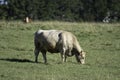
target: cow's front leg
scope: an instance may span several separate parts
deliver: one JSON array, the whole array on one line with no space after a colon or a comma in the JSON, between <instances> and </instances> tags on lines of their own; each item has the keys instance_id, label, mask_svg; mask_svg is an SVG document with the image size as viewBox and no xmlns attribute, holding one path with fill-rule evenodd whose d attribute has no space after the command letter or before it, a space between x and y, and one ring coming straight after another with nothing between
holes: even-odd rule
<instances>
[{"instance_id":1,"label":"cow's front leg","mask_svg":"<svg viewBox=\"0 0 120 80\"><path fill-rule=\"evenodd\" d=\"M42 53L45 65L47 63L46 52L47 51L42 51Z\"/></svg>"},{"instance_id":2,"label":"cow's front leg","mask_svg":"<svg viewBox=\"0 0 120 80\"><path fill-rule=\"evenodd\" d=\"M66 62L66 56L63 54L61 54L61 56L62 62Z\"/></svg>"},{"instance_id":3,"label":"cow's front leg","mask_svg":"<svg viewBox=\"0 0 120 80\"><path fill-rule=\"evenodd\" d=\"M67 62L66 61L67 56L65 54L61 55L63 56L63 62Z\"/></svg>"},{"instance_id":4,"label":"cow's front leg","mask_svg":"<svg viewBox=\"0 0 120 80\"><path fill-rule=\"evenodd\" d=\"M65 49L63 49L63 51L61 53L61 57L63 62L66 62L66 58L67 58Z\"/></svg>"}]
</instances>

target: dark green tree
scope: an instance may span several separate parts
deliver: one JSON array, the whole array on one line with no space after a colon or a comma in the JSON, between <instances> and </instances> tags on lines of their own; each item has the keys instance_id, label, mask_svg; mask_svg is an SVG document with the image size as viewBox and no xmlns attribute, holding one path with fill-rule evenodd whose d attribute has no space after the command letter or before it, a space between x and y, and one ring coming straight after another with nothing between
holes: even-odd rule
<instances>
[{"instance_id":1,"label":"dark green tree","mask_svg":"<svg viewBox=\"0 0 120 80\"><path fill-rule=\"evenodd\" d=\"M120 19L120 0L4 0L5 2L7 1L7 4L0 4L0 19L22 19L28 16L29 17L35 20L55 20L72 21L102 21L106 16L109 17L110 17L111 21L119 21Z\"/></svg>"}]
</instances>

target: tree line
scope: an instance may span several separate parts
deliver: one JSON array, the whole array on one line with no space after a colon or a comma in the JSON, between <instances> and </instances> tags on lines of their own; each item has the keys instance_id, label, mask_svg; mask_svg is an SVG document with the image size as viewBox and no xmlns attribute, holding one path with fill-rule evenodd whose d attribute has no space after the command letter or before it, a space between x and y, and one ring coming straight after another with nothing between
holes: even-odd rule
<instances>
[{"instance_id":1,"label":"tree line","mask_svg":"<svg viewBox=\"0 0 120 80\"><path fill-rule=\"evenodd\" d=\"M101 21L99 22L108 20L111 21L120 21L120 0L4 0L5 2L5 4L0 4L0 19L11 20L17 20L22 19L26 17L29 17L34 20L52 20L69 21Z\"/></svg>"}]
</instances>

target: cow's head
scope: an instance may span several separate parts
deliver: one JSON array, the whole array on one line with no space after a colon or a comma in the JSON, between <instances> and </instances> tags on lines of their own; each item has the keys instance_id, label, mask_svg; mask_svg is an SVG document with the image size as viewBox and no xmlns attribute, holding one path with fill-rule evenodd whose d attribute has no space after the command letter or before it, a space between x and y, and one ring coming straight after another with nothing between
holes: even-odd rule
<instances>
[{"instance_id":1,"label":"cow's head","mask_svg":"<svg viewBox=\"0 0 120 80\"><path fill-rule=\"evenodd\" d=\"M86 52L82 51L80 53L80 62L81 64L85 64L85 56Z\"/></svg>"}]
</instances>

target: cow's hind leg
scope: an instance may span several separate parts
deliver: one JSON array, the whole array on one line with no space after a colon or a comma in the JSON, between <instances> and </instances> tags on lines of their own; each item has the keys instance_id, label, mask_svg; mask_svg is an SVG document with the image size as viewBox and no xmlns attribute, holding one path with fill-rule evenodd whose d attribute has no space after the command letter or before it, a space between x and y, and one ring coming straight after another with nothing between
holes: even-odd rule
<instances>
[{"instance_id":1,"label":"cow's hind leg","mask_svg":"<svg viewBox=\"0 0 120 80\"><path fill-rule=\"evenodd\" d=\"M47 51L42 51L42 53L45 65L47 63L46 52Z\"/></svg>"},{"instance_id":2,"label":"cow's hind leg","mask_svg":"<svg viewBox=\"0 0 120 80\"><path fill-rule=\"evenodd\" d=\"M37 39L35 37L34 42L35 48L34 52L35 56L35 61L37 64L38 60L38 56L40 51L40 45Z\"/></svg>"},{"instance_id":3,"label":"cow's hind leg","mask_svg":"<svg viewBox=\"0 0 120 80\"><path fill-rule=\"evenodd\" d=\"M38 61L39 49L36 48L34 52L35 56L35 61L37 64Z\"/></svg>"}]
</instances>

